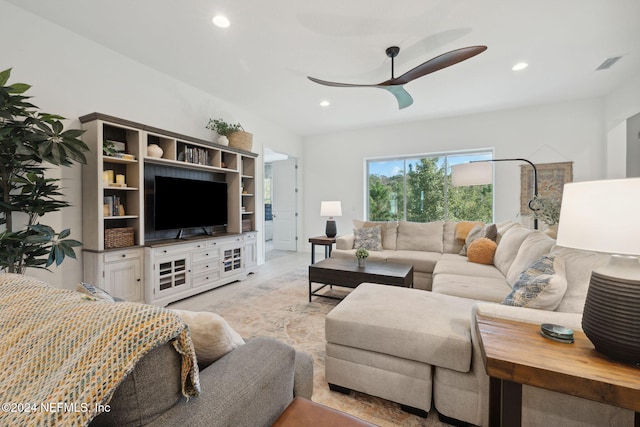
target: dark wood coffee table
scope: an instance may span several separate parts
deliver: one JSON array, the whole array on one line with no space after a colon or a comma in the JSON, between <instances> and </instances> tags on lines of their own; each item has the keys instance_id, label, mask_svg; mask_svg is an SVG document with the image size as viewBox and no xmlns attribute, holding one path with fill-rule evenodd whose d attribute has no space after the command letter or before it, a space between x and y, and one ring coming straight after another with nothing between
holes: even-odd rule
<instances>
[{"instance_id":1,"label":"dark wood coffee table","mask_svg":"<svg viewBox=\"0 0 640 427\"><path fill-rule=\"evenodd\" d=\"M367 261L365 267L358 267L357 258L352 259L340 258L328 258L309 266L309 303L314 295L327 298L342 299L335 296L316 293L327 286L335 286L355 288L360 284L365 282L397 286L413 287L413 266L409 265L381 262ZM312 289L312 282L324 284L316 289Z\"/></svg>"}]
</instances>

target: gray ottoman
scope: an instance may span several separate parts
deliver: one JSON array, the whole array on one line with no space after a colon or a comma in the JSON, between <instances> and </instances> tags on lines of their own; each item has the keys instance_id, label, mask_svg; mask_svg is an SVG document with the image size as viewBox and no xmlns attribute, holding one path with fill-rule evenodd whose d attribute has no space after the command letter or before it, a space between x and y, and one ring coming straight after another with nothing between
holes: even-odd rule
<instances>
[{"instance_id":1,"label":"gray ottoman","mask_svg":"<svg viewBox=\"0 0 640 427\"><path fill-rule=\"evenodd\" d=\"M354 290L335 308L326 317L326 344L325 377L332 390L344 392L354 390L399 403L406 411L425 416L431 408L432 396L432 366L439 366L461 372L469 372L472 349L470 333L470 314L474 301L415 289L364 283Z\"/></svg>"}]
</instances>

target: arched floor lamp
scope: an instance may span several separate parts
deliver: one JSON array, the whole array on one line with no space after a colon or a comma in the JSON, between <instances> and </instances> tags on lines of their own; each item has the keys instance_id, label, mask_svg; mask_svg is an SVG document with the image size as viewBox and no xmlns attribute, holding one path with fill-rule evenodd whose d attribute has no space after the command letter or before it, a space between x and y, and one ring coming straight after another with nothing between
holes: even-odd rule
<instances>
[{"instance_id":1,"label":"arched floor lamp","mask_svg":"<svg viewBox=\"0 0 640 427\"><path fill-rule=\"evenodd\" d=\"M465 164L455 165L451 167L452 185L457 186L484 185L493 183L493 171L489 162L520 161L527 163L532 167L533 171L534 191L534 197L538 195L538 173L535 164L526 159L520 158L513 158L511 159L497 159L475 160ZM532 205L533 199L529 201L528 206L532 211L536 210ZM534 217L534 229L538 229L538 220Z\"/></svg>"}]
</instances>

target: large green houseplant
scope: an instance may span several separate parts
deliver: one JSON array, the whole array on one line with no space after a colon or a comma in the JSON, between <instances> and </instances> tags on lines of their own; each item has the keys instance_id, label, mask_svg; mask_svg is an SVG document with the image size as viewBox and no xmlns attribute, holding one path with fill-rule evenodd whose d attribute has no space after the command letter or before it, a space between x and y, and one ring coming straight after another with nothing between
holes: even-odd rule
<instances>
[{"instance_id":1,"label":"large green houseplant","mask_svg":"<svg viewBox=\"0 0 640 427\"><path fill-rule=\"evenodd\" d=\"M40 223L38 219L48 213L57 211L71 204L61 199L59 179L47 177L45 163L58 166L70 166L75 163L87 163L83 152L89 149L79 138L83 130L64 130L61 116L39 112L37 107L29 102L30 97L23 95L31 86L21 83L8 84L11 68L0 72L0 270L23 274L27 268L39 268L46 269L54 263L59 266L66 257L76 258L73 248L81 245L79 241L69 238L70 230L66 229L58 233L52 227Z\"/></svg>"}]
</instances>

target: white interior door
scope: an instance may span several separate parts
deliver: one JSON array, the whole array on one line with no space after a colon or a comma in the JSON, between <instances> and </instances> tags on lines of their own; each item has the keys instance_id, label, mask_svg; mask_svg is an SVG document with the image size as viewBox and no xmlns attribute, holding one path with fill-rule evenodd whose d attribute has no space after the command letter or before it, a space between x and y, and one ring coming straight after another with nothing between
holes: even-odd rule
<instances>
[{"instance_id":1,"label":"white interior door","mask_svg":"<svg viewBox=\"0 0 640 427\"><path fill-rule=\"evenodd\" d=\"M297 251L297 211L296 194L297 186L296 177L297 165L295 157L284 160L276 161L272 163L273 184L272 193L273 233L273 248L279 250L284 250Z\"/></svg>"}]
</instances>

